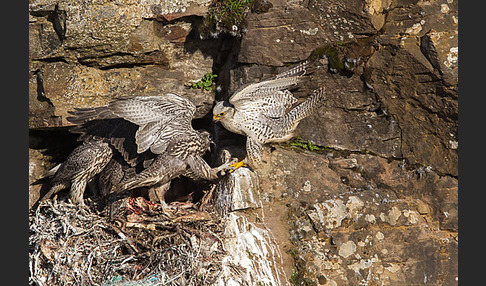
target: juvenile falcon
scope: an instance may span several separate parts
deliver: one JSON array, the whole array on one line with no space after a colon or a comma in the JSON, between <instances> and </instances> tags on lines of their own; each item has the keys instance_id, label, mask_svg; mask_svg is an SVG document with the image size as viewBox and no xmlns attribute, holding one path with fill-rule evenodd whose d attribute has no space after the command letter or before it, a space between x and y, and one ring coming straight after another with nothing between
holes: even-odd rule
<instances>
[{"instance_id":1,"label":"juvenile falcon","mask_svg":"<svg viewBox=\"0 0 486 286\"><path fill-rule=\"evenodd\" d=\"M70 188L69 199L74 203L79 203L83 204L83 195L88 182L89 182L93 179L95 175L102 171L102 170L111 159L113 152L109 144L102 140L89 137L83 143L75 148L68 156L64 162L60 164L50 184L51 184L50 190L44 196L41 201L47 200L53 195L66 188Z\"/></svg>"},{"instance_id":2,"label":"juvenile falcon","mask_svg":"<svg viewBox=\"0 0 486 286\"><path fill-rule=\"evenodd\" d=\"M280 142L286 141L293 137L293 133L300 121L317 110L324 94L324 88L318 89L304 101L294 107L297 100L288 89L298 83L305 74L309 63L305 62L292 69L277 75L272 79L244 86L238 90L226 101L218 101L213 109L213 119L222 123L225 128L231 132L247 136L246 147L248 161L252 167L258 167L262 160L263 143Z\"/></svg>"},{"instance_id":3,"label":"juvenile falcon","mask_svg":"<svg viewBox=\"0 0 486 286\"><path fill-rule=\"evenodd\" d=\"M225 169L231 169L230 163L224 164L217 168L210 168L201 156L208 150L210 140L207 132L200 132L193 129L191 123L196 107L191 101L177 95L168 93L160 96L130 96L117 98L106 105L102 107L77 109L69 113L74 116L66 118L71 122L77 124L70 132L81 134L77 140L84 141L83 145L71 153L55 174L52 187L42 200L46 199L66 187L71 186L70 197L74 202L82 203L84 189L79 190L104 169L116 154L122 162L132 168L142 169L135 181L125 186L132 187L136 185L163 183L168 182L175 174L179 174L182 164L190 171L214 174ZM149 171L157 167L157 159L162 160L161 154L176 158L163 166L165 175L149 176L152 181L143 183L144 171ZM123 186L110 186L117 189L122 188ZM74 174L86 174L81 177ZM215 176L207 176L208 179Z\"/></svg>"},{"instance_id":4,"label":"juvenile falcon","mask_svg":"<svg viewBox=\"0 0 486 286\"><path fill-rule=\"evenodd\" d=\"M185 154L179 154L179 148L176 146L172 146L164 153L156 156L143 170L137 172L136 167L131 167L114 157L100 174L99 181L99 188L102 196L105 197L111 194L142 187L150 187L149 192L149 197L153 200L163 202L165 193L170 187L170 181L180 176L185 176L195 180L213 180L218 178L218 173L223 170L228 169L230 163L224 164L216 168L211 168L202 158L207 149L209 150L211 140L208 132L204 131L201 133L206 140L201 140L202 144L199 148L195 149L194 153L189 155Z\"/></svg>"}]
</instances>

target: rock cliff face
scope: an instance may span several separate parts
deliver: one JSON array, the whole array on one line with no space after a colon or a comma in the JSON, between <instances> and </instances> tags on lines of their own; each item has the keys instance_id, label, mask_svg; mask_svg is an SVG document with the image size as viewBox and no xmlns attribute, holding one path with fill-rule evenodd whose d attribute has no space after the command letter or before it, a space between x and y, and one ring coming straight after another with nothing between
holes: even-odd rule
<instances>
[{"instance_id":1,"label":"rock cliff face","mask_svg":"<svg viewBox=\"0 0 486 286\"><path fill-rule=\"evenodd\" d=\"M264 222L277 243L281 256L278 281L295 285L457 285L458 214L457 209L458 185L458 0L332 0L328 1L256 0L239 29L241 38L224 33L215 38L200 37L201 26L213 11L210 0L176 1L156 0L107 1L29 0L29 70L30 184L40 178L43 173L64 159L75 145L75 137L66 132L68 111L76 107L102 106L111 98L123 95L150 95L172 92L188 98L197 105L198 126L215 131L222 146L231 145L237 149L243 146L240 138L208 123L213 102L227 97L241 85L265 79L299 62L309 59L320 61L325 68L316 70L294 94L303 98L320 86L326 86L326 101L317 113L303 120L298 127L298 135L304 140L298 144L283 143L265 147L263 168L245 176L258 178L258 187L251 186L252 197L260 203L248 202L249 208L265 214ZM217 74L217 89L213 92L189 87L209 72ZM30 206L39 198L40 185L32 185L29 191ZM262 225L261 215L244 217L245 225ZM320 147L317 151L305 150L307 142ZM221 181L235 189L234 178ZM229 210L233 217L246 210Z\"/></svg>"}]
</instances>

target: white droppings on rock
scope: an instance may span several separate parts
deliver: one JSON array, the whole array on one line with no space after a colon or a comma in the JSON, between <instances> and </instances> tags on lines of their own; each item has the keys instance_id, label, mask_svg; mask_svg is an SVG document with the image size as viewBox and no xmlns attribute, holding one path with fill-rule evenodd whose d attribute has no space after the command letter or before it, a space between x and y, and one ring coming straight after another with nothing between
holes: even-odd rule
<instances>
[{"instance_id":1,"label":"white droppings on rock","mask_svg":"<svg viewBox=\"0 0 486 286\"><path fill-rule=\"evenodd\" d=\"M259 185L257 176L247 168L239 168L219 182L216 190L218 195L215 204L218 211L223 215L230 211L252 208L257 208L260 204L254 194L257 192L258 185Z\"/></svg>"},{"instance_id":2,"label":"white droppings on rock","mask_svg":"<svg viewBox=\"0 0 486 286\"><path fill-rule=\"evenodd\" d=\"M254 224L249 222L246 217L231 212L227 217L226 221L224 237L224 245L228 255L222 261L222 270L219 278L215 285L247 285L244 283L249 283L254 286L259 284L276 286L282 285L279 276L281 270L278 266L277 259L281 259L280 253L277 246L271 238L269 232L265 229L259 228Z\"/></svg>"}]
</instances>

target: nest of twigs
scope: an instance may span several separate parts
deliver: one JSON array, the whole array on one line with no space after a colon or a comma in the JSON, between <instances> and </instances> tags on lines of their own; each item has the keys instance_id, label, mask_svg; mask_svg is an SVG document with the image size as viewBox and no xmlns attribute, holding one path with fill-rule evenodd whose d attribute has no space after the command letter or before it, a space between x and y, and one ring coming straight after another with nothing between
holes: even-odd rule
<instances>
[{"instance_id":1,"label":"nest of twigs","mask_svg":"<svg viewBox=\"0 0 486 286\"><path fill-rule=\"evenodd\" d=\"M198 204L174 202L167 206L150 202L141 197L121 199L101 210L99 203L88 199L85 207L67 202L52 200L41 203L29 216L30 223L29 250L30 285L213 285L221 271L220 261L224 254L224 247L220 238L222 230L215 214L208 210L202 210L202 204L208 201L203 198Z\"/></svg>"}]
</instances>

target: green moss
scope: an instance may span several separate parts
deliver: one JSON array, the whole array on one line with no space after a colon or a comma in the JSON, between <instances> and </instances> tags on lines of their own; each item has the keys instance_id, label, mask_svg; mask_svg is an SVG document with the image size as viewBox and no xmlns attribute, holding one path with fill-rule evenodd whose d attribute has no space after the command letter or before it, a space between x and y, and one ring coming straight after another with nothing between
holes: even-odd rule
<instances>
[{"instance_id":1,"label":"green moss","mask_svg":"<svg viewBox=\"0 0 486 286\"><path fill-rule=\"evenodd\" d=\"M310 278L304 276L308 275L308 274L306 270L306 262L301 259L293 255L292 256L294 259L296 268L293 269L293 272L289 279L289 281L291 285L300 286L314 286L318 285Z\"/></svg>"},{"instance_id":2,"label":"green moss","mask_svg":"<svg viewBox=\"0 0 486 286\"><path fill-rule=\"evenodd\" d=\"M304 140L299 136L289 141L279 145L285 149L300 152L310 151L318 154L325 155L332 153L332 157L340 157L347 158L353 152L348 150L342 150L336 149L326 146L314 145L308 140Z\"/></svg>"},{"instance_id":3,"label":"green moss","mask_svg":"<svg viewBox=\"0 0 486 286\"><path fill-rule=\"evenodd\" d=\"M237 36L241 36L241 31L244 25L246 16L251 10L254 0L216 0L210 5L208 14L205 18L201 27L200 32L203 37L213 37L225 33Z\"/></svg>"},{"instance_id":4,"label":"green moss","mask_svg":"<svg viewBox=\"0 0 486 286\"><path fill-rule=\"evenodd\" d=\"M291 146L295 146L306 150L313 151L317 151L321 149L321 147L314 145L308 140L305 143L303 140L299 135L296 140L296 141L290 143Z\"/></svg>"},{"instance_id":5,"label":"green moss","mask_svg":"<svg viewBox=\"0 0 486 286\"><path fill-rule=\"evenodd\" d=\"M340 42L336 42L338 43L331 44L321 47L316 48L311 54L311 58L314 58L321 57L324 55L328 58L330 67L338 71L339 72L345 69L342 59L339 52L339 49L343 47L344 43Z\"/></svg>"},{"instance_id":6,"label":"green moss","mask_svg":"<svg viewBox=\"0 0 486 286\"><path fill-rule=\"evenodd\" d=\"M251 7L253 0L222 0L221 10L219 11L219 15L223 20L227 26L227 27L231 27L233 25L237 26L241 24L245 16L246 16L247 8Z\"/></svg>"},{"instance_id":7,"label":"green moss","mask_svg":"<svg viewBox=\"0 0 486 286\"><path fill-rule=\"evenodd\" d=\"M289 282L293 285L300 285L299 280L300 282L300 277L299 272L295 269L294 268L292 275L290 277Z\"/></svg>"}]
</instances>

